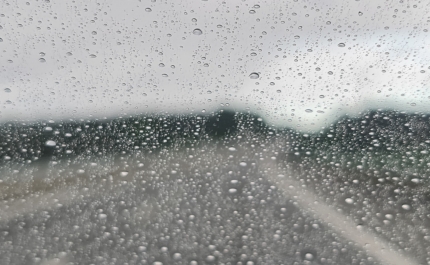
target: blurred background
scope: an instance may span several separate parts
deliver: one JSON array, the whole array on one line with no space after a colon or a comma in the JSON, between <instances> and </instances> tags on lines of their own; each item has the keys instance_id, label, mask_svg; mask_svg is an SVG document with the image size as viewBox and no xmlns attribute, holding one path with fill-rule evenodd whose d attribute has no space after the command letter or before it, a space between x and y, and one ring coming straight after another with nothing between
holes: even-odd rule
<instances>
[{"instance_id":1,"label":"blurred background","mask_svg":"<svg viewBox=\"0 0 430 265\"><path fill-rule=\"evenodd\" d=\"M430 108L428 34L430 4L419 1L228 1L93 1L5 1L0 5L0 263L5 264L291 264L430 264L430 197L429 180Z\"/></svg>"}]
</instances>

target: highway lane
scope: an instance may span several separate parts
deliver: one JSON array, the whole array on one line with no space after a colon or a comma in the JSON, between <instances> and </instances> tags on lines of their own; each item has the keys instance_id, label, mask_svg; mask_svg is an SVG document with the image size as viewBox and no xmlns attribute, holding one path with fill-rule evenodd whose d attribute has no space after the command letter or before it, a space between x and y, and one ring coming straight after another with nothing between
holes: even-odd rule
<instances>
[{"instance_id":1,"label":"highway lane","mask_svg":"<svg viewBox=\"0 0 430 265\"><path fill-rule=\"evenodd\" d=\"M395 244L382 233L375 233L377 214L367 216L369 220L364 224L356 224L356 216L360 209L351 209L351 205L331 202L326 198L338 199L344 195L326 193L317 185L306 185L306 172L297 170L292 161L285 158L280 143L275 141L271 146L261 146L261 139L249 137L229 144L204 143L193 148L174 150L165 149L159 153L148 155L122 155L66 161L58 161L57 165L45 164L45 180L52 184L50 190L28 191L28 195L18 198L12 196L1 202L0 237L0 255L8 264L31 264L59 262L65 264L149 264L159 262L166 264L189 264L193 261L203 264L219 263L244 264L425 264L427 258L421 254L429 245L422 239L412 243L402 232L395 236L405 238L402 244ZM391 223L385 227L380 227L380 231L405 231L408 216L395 215ZM377 210L383 201L369 199L370 208ZM413 213L425 216L425 208L413 207ZM415 226L415 236L406 228L406 235L418 237L420 226ZM53 181L67 177L75 181ZM415 253L419 254L413 261L410 257ZM356 192L360 193L360 187L356 187Z\"/></svg>"}]
</instances>

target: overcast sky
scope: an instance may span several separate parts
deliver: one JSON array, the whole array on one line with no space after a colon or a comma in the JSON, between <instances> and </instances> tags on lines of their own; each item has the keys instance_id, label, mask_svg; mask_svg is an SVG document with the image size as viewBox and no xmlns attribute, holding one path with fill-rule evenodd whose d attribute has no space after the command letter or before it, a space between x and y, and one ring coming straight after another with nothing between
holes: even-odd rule
<instances>
[{"instance_id":1,"label":"overcast sky","mask_svg":"<svg viewBox=\"0 0 430 265\"><path fill-rule=\"evenodd\" d=\"M338 0L290 1L226 1L202 0L163 1L159 0L93 1L78 0L74 1L26 1L1 1L0 10L0 121L73 118L93 118L114 117L138 113L207 113L224 107L242 111L250 110L276 126L289 126L305 130L318 130L345 114L356 115L367 109L388 108L406 111L430 111L429 75L430 71L430 16L430 1L383 1L371 0L349 1Z\"/></svg>"}]
</instances>

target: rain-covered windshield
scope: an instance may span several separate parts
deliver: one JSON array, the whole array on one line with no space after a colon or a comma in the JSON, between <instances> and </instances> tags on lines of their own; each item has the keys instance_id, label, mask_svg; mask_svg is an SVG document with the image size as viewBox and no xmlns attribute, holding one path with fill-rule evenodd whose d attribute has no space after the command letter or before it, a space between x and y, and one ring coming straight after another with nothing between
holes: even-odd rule
<instances>
[{"instance_id":1,"label":"rain-covered windshield","mask_svg":"<svg viewBox=\"0 0 430 265\"><path fill-rule=\"evenodd\" d=\"M263 1L236 0L232 1L199 0L167 1L158 0L94 1L29 0L25 1L2 1L0 8L0 264L151 264L222 264L239 265L274 264L430 264L430 154L430 68L429 3L422 1L319 0Z\"/></svg>"}]
</instances>

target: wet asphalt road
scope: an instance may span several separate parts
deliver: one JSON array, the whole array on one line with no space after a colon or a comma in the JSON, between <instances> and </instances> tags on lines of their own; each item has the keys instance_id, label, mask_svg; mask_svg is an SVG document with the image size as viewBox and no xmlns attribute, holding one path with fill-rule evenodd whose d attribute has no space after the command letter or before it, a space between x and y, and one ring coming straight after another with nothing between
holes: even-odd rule
<instances>
[{"instance_id":1,"label":"wet asphalt road","mask_svg":"<svg viewBox=\"0 0 430 265\"><path fill-rule=\"evenodd\" d=\"M389 196L378 199L377 194L384 194L384 187L369 191L368 185L357 185L350 191L340 191L337 183L330 183L306 177L318 167L304 169L282 158L279 145L251 148L248 140L228 145L207 144L182 150L165 150L158 154L144 155L122 155L60 162L56 165L49 164L42 170L42 164L34 166L34 174L51 183L56 179L72 179L72 182L60 181L47 190L30 192L25 197L4 199L0 204L0 264L236 264L395 264L427 264L430 242L426 240L429 225L426 205L412 204L412 209L390 213L385 205L400 204ZM335 173L321 166L318 174L327 176ZM348 192L355 194L354 204L345 203Z\"/></svg>"}]
</instances>

